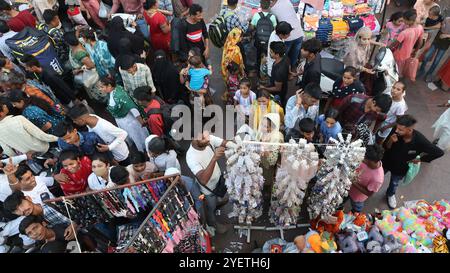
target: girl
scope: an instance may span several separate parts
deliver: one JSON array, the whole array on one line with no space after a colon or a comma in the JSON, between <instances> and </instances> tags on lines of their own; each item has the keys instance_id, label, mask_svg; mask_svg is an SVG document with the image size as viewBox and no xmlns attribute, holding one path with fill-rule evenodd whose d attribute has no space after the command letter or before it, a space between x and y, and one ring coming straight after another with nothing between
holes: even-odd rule
<instances>
[{"instance_id":1,"label":"girl","mask_svg":"<svg viewBox=\"0 0 450 273\"><path fill-rule=\"evenodd\" d=\"M199 98L198 102L194 101L194 105L197 103L200 108L204 109L206 105L205 96L207 94L209 86L209 77L212 73L211 70L207 69L202 62L201 57L197 56L193 56L189 58L189 65L187 69L180 72L180 82L185 83L187 88L192 92L193 96ZM186 76L188 76L188 81L185 82ZM182 74L187 72L187 75Z\"/></svg>"},{"instance_id":2,"label":"girl","mask_svg":"<svg viewBox=\"0 0 450 273\"><path fill-rule=\"evenodd\" d=\"M105 154L95 154L92 158L92 172L88 178L88 184L90 189L95 191L100 190L107 188L111 188L117 185L111 181L110 174L112 168L110 163L108 159Z\"/></svg>"},{"instance_id":3,"label":"girl","mask_svg":"<svg viewBox=\"0 0 450 273\"><path fill-rule=\"evenodd\" d=\"M337 110L332 108L327 111L325 115L323 115L323 114L318 117L317 122L319 130L320 139L320 143L325 143L326 145L329 141L330 137L337 139L337 135L342 132L342 128L340 124L337 120L337 117L339 113Z\"/></svg>"},{"instance_id":4,"label":"girl","mask_svg":"<svg viewBox=\"0 0 450 273\"><path fill-rule=\"evenodd\" d=\"M381 127L378 132L377 137L377 142L380 146L384 142L385 138L389 135L392 129L396 124L397 117L404 115L408 108L406 103L404 99L406 89L406 85L403 82L399 81L393 85L391 92L392 104L387 114L386 118L381 125Z\"/></svg>"},{"instance_id":5,"label":"girl","mask_svg":"<svg viewBox=\"0 0 450 273\"><path fill-rule=\"evenodd\" d=\"M92 163L90 159L86 156L81 157L73 151L68 150L64 151L60 154L59 161L63 167L60 174L55 175L54 178L60 185L65 195L71 195L85 192L88 188L88 178L92 171Z\"/></svg>"},{"instance_id":6,"label":"girl","mask_svg":"<svg viewBox=\"0 0 450 273\"><path fill-rule=\"evenodd\" d=\"M412 57L416 56L417 51L422 47L423 43L422 37L424 33L423 27L416 22L417 16L416 10L412 9L405 12L403 17L404 17L406 27L390 45L389 47L393 52L395 60L398 66L399 74L400 77L403 77L403 73L407 64L407 60Z\"/></svg>"},{"instance_id":7,"label":"girl","mask_svg":"<svg viewBox=\"0 0 450 273\"><path fill-rule=\"evenodd\" d=\"M54 129L58 124L64 120L64 117L60 114L45 101L37 97L33 96L27 96L23 91L19 90L14 90L9 93L9 97L11 101L13 106L21 111L23 116L29 120L35 125L43 131L49 134L54 134Z\"/></svg>"},{"instance_id":8,"label":"girl","mask_svg":"<svg viewBox=\"0 0 450 273\"><path fill-rule=\"evenodd\" d=\"M147 128L145 126L146 124L142 117L141 110L123 88L115 83L115 80L109 77L105 77L100 80L100 88L105 95L109 96L109 99L107 109L115 119L118 127L127 131L129 136L135 144L139 151L144 152L145 150L145 140L149 135Z\"/></svg>"},{"instance_id":9,"label":"girl","mask_svg":"<svg viewBox=\"0 0 450 273\"><path fill-rule=\"evenodd\" d=\"M228 78L226 82L227 88L222 98L224 102L228 105L233 105L234 96L236 92L239 87L239 79L240 81L239 72L239 65L234 62L230 62L227 67L228 73Z\"/></svg>"},{"instance_id":10,"label":"girl","mask_svg":"<svg viewBox=\"0 0 450 273\"><path fill-rule=\"evenodd\" d=\"M89 28L81 32L81 36L82 36L85 42L85 47L95 64L95 66L100 78L107 76L113 77L115 74L115 59L111 54L108 49L107 43L103 40L98 40L93 29Z\"/></svg>"},{"instance_id":11,"label":"girl","mask_svg":"<svg viewBox=\"0 0 450 273\"><path fill-rule=\"evenodd\" d=\"M251 83L249 79L245 78L243 79L242 79L239 85L239 90L237 90L233 98L234 100L234 104L235 106L239 106L238 111L239 111L243 114L244 114L247 125L249 123L248 122L250 114L251 106L256 99L256 94L252 91L250 90L251 86Z\"/></svg>"},{"instance_id":12,"label":"girl","mask_svg":"<svg viewBox=\"0 0 450 273\"><path fill-rule=\"evenodd\" d=\"M177 158L177 154L173 148L173 146L168 138L159 137L155 135L150 135L146 140L147 152L151 162L156 166L158 172L164 172L168 168L174 167L180 170L180 164Z\"/></svg>"},{"instance_id":13,"label":"girl","mask_svg":"<svg viewBox=\"0 0 450 273\"><path fill-rule=\"evenodd\" d=\"M328 97L327 102L324 109L325 114L330 107L338 110L341 105L344 98L349 95L359 93L365 93L365 89L363 85L357 78L357 72L356 68L351 66L347 66L344 71L342 78L338 80L333 84L333 88Z\"/></svg>"},{"instance_id":14,"label":"girl","mask_svg":"<svg viewBox=\"0 0 450 273\"><path fill-rule=\"evenodd\" d=\"M399 11L392 14L389 21L386 23L385 30L385 34L381 42L385 44L386 46L390 42L397 38L401 31L405 30L405 26L403 18L403 12Z\"/></svg>"},{"instance_id":15,"label":"girl","mask_svg":"<svg viewBox=\"0 0 450 273\"><path fill-rule=\"evenodd\" d=\"M250 122L253 126L252 128L255 132L259 129L261 121L265 114L272 113L278 114L280 118L281 122L280 123L280 128L282 125L282 121L284 121L284 111L282 107L274 101L272 96L269 92L261 89L258 93L257 100L253 104L251 108L250 117Z\"/></svg>"},{"instance_id":16,"label":"girl","mask_svg":"<svg viewBox=\"0 0 450 273\"><path fill-rule=\"evenodd\" d=\"M144 153L140 152L136 153L131 156L131 163L127 168L128 173L129 171L130 183L134 183L140 181L146 180L151 178L152 174L156 172L157 170L156 166L152 163L146 160Z\"/></svg>"}]
</instances>

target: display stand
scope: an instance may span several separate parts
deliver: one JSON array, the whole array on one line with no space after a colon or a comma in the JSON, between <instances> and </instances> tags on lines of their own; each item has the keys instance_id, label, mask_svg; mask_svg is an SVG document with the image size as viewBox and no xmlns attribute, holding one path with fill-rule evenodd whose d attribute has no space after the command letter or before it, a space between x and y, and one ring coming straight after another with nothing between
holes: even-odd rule
<instances>
[{"instance_id":1,"label":"display stand","mask_svg":"<svg viewBox=\"0 0 450 273\"><path fill-rule=\"evenodd\" d=\"M246 242L250 244L251 238L251 230L266 231L278 231L280 232L280 236L284 241L284 231L286 230L290 230L300 228L308 227L311 225L308 223L303 223L301 224L292 225L286 226L280 226L268 227L264 226L242 225L236 225L235 224L234 229L238 230L239 235L241 238L244 234L246 237Z\"/></svg>"}]
</instances>

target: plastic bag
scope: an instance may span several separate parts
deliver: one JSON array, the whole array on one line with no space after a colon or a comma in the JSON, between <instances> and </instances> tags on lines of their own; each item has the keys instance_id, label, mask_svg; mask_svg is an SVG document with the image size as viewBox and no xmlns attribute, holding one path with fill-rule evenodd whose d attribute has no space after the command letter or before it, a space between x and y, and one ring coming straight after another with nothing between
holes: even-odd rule
<instances>
[{"instance_id":1,"label":"plastic bag","mask_svg":"<svg viewBox=\"0 0 450 273\"><path fill-rule=\"evenodd\" d=\"M100 2L99 13L100 14L98 14L100 18L107 18L107 16L111 10L112 8L111 6L104 4L106 3Z\"/></svg>"},{"instance_id":2,"label":"plastic bag","mask_svg":"<svg viewBox=\"0 0 450 273\"><path fill-rule=\"evenodd\" d=\"M404 179L401 183L401 185L406 186L404 185L409 185L415 177L416 177L420 170L420 167L421 163L415 163L411 162L407 164L409 167L406 175ZM415 158L418 159L420 159L420 157Z\"/></svg>"}]
</instances>

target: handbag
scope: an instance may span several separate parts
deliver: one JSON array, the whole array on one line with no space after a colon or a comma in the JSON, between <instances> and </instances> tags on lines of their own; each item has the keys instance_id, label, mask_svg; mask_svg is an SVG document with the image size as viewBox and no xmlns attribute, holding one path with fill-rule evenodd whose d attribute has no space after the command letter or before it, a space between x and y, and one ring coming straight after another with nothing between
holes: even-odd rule
<instances>
[{"instance_id":1,"label":"handbag","mask_svg":"<svg viewBox=\"0 0 450 273\"><path fill-rule=\"evenodd\" d=\"M400 183L400 185L404 186L409 185L412 181L417 175L419 173L421 164L420 162L418 163L409 162L408 165L408 170L406 175L404 179ZM419 155L416 159L420 159Z\"/></svg>"},{"instance_id":2,"label":"handbag","mask_svg":"<svg viewBox=\"0 0 450 273\"><path fill-rule=\"evenodd\" d=\"M195 179L200 186L204 188L211 193L216 196L222 198L226 195L227 191L227 187L225 183L225 179L223 175L221 173L221 175L215 189L213 190L212 190L208 187L205 185L201 184L198 178L196 176ZM210 144L209 147L214 153L214 150L212 146Z\"/></svg>"},{"instance_id":3,"label":"handbag","mask_svg":"<svg viewBox=\"0 0 450 273\"><path fill-rule=\"evenodd\" d=\"M98 74L95 68L89 70L88 69L84 69L82 75L82 82L84 87L88 90L89 90L94 87L99 80L100 79Z\"/></svg>"}]
</instances>

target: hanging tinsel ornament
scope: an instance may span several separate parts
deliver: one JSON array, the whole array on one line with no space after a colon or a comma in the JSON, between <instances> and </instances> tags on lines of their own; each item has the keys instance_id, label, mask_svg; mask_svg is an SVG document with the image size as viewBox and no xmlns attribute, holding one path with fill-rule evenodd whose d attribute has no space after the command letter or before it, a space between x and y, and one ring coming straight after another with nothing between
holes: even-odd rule
<instances>
[{"instance_id":1,"label":"hanging tinsel ornament","mask_svg":"<svg viewBox=\"0 0 450 273\"><path fill-rule=\"evenodd\" d=\"M348 192L356 175L355 171L364 158L365 153L365 149L362 145L362 141L358 139L357 141L351 143L351 134L347 135L346 139L343 138L342 134L338 134L338 141L330 137L330 142L335 145L330 145L326 147L325 156L326 160L321 166L317 174L317 179L316 183L312 189L311 194L308 200L308 210L311 220L319 217L323 218L327 216L331 216L342 203Z\"/></svg>"},{"instance_id":2,"label":"hanging tinsel ornament","mask_svg":"<svg viewBox=\"0 0 450 273\"><path fill-rule=\"evenodd\" d=\"M260 156L257 152L255 145L245 144L240 136L236 136L235 141L237 145L224 151L227 159L227 173L225 177L225 182L228 189L229 196L233 206L232 212L228 215L230 218L237 217L239 223L251 224L254 220L262 215L262 192L264 183L264 179L262 175L262 169L259 167L260 163ZM244 141L249 141L254 140L250 135L245 135Z\"/></svg>"},{"instance_id":3,"label":"hanging tinsel ornament","mask_svg":"<svg viewBox=\"0 0 450 273\"><path fill-rule=\"evenodd\" d=\"M313 144L309 143L304 139L300 139L298 143L292 139L289 142L290 146L285 147L282 157L281 165L276 174L276 180L274 185L269 216L270 214L270 221L276 225L289 225L296 224L300 213L300 209L305 195L305 191L309 182L316 174L319 160L318 155Z\"/></svg>"}]
</instances>

